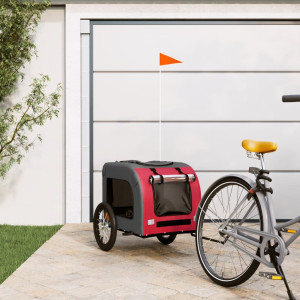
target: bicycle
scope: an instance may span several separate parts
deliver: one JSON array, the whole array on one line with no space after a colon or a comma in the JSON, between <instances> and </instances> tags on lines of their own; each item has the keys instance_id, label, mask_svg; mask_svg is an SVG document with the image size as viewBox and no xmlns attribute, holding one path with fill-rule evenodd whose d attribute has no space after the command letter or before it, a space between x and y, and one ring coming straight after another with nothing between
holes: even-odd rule
<instances>
[{"instance_id":1,"label":"bicycle","mask_svg":"<svg viewBox=\"0 0 300 300\"><path fill-rule=\"evenodd\" d=\"M204 195L199 205L195 219L197 223L196 230L196 246L199 259L205 272L211 280L220 285L230 287L241 284L250 278L255 272L261 263L271 268L275 268L277 273L267 272L259 272L260 276L275 280L284 280L289 299L295 299L287 281L281 266L285 256L289 254L288 248L300 234L300 229L296 230L288 227L300 221L300 216L282 224L276 224L273 208L273 191L270 185L271 179L265 165L264 154L273 152L277 150L277 144L272 142L260 142L249 140L243 140L242 145L247 152L247 157L259 159L261 163L261 168L250 167L248 172L255 176L255 181L243 175L230 175L220 178L210 186ZM300 95L288 95L282 97L283 102L300 102ZM287 240L283 239L282 232L294 234Z\"/></svg>"}]
</instances>

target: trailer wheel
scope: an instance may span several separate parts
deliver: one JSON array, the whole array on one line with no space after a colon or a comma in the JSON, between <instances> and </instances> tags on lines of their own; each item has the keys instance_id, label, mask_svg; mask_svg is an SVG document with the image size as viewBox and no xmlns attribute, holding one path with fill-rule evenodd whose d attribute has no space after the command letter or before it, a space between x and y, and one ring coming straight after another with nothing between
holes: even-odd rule
<instances>
[{"instance_id":1,"label":"trailer wheel","mask_svg":"<svg viewBox=\"0 0 300 300\"><path fill-rule=\"evenodd\" d=\"M161 235L157 235L157 239L162 243L166 245L171 244L175 239L177 235L178 234L159 234Z\"/></svg>"},{"instance_id":2,"label":"trailer wheel","mask_svg":"<svg viewBox=\"0 0 300 300\"><path fill-rule=\"evenodd\" d=\"M94 214L93 225L95 238L99 247L104 251L108 251L113 248L116 240L117 232L117 228L115 215L111 206L107 203L100 203L97 207Z\"/></svg>"}]
</instances>

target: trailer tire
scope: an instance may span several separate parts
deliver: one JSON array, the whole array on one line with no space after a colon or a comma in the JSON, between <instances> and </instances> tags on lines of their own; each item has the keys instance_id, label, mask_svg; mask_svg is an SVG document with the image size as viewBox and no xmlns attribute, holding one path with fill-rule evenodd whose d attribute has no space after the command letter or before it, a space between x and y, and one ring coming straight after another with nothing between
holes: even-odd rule
<instances>
[{"instance_id":1,"label":"trailer tire","mask_svg":"<svg viewBox=\"0 0 300 300\"><path fill-rule=\"evenodd\" d=\"M167 245L172 243L175 239L177 235L178 234L174 234L172 233L170 234L163 234L157 235L157 239L163 244Z\"/></svg>"},{"instance_id":2,"label":"trailer tire","mask_svg":"<svg viewBox=\"0 0 300 300\"><path fill-rule=\"evenodd\" d=\"M96 208L93 220L93 225L95 238L98 245L102 250L107 251L112 249L115 243L117 234L117 225L115 215L113 210L111 206L107 203L100 203Z\"/></svg>"}]
</instances>

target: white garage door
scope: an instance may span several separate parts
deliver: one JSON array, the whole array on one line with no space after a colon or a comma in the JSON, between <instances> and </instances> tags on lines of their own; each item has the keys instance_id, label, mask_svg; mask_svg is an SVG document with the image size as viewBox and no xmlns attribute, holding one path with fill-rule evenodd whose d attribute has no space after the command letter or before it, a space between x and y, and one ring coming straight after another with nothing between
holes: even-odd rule
<instances>
[{"instance_id":1,"label":"white garage door","mask_svg":"<svg viewBox=\"0 0 300 300\"><path fill-rule=\"evenodd\" d=\"M159 53L163 53L182 61L182 63L162 67L162 139L161 154L162 160L180 161L188 163L197 171L203 193L214 180L229 173L246 173L249 165L258 165L256 161L247 159L245 152L240 145L242 140L246 138L275 141L280 145L277 152L266 156L268 168L273 171L272 175L275 194L277 217L283 219L293 217L300 205L296 192L300 177L300 155L298 149L300 145L300 104L283 104L280 97L284 94L300 93L300 27L297 23L209 22L115 22L93 22L93 58L92 62L93 98L93 161L94 183L94 206L101 201L101 170L105 162L118 160L135 159L144 161L159 159Z\"/></svg>"}]
</instances>

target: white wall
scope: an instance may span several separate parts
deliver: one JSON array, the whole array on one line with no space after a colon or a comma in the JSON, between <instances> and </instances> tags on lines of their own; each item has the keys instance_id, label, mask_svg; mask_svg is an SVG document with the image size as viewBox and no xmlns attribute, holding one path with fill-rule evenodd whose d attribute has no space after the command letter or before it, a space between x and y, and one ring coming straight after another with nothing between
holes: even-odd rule
<instances>
[{"instance_id":1,"label":"white wall","mask_svg":"<svg viewBox=\"0 0 300 300\"><path fill-rule=\"evenodd\" d=\"M42 225L61 224L65 222L65 203L64 178L65 174L64 161L65 152L64 147L64 101L62 98L60 117L47 122L45 126L39 128L35 128L34 133L40 133L44 139L42 143L36 142L34 149L31 149L20 165L14 166L4 181L0 180L0 223L30 225ZM59 82L64 83L64 8L57 7L48 9L42 16L35 38L35 42L38 52L38 58L33 58L31 62L25 69L26 78L19 86L17 91L12 97L12 102L16 102L29 93L28 85L32 82L32 78L36 77L41 73L49 75L51 79L48 91L52 91Z\"/></svg>"}]
</instances>

